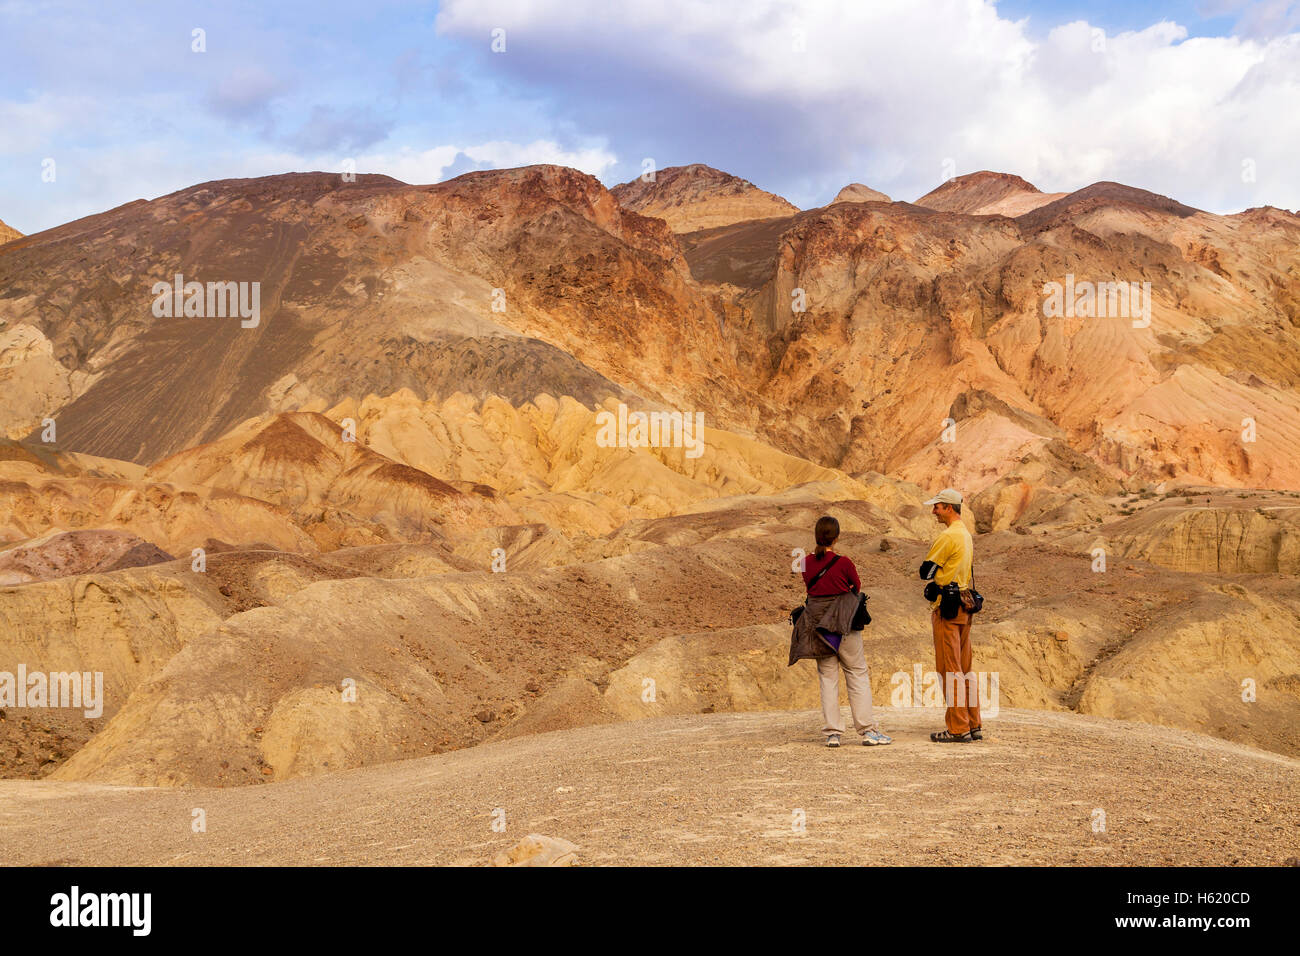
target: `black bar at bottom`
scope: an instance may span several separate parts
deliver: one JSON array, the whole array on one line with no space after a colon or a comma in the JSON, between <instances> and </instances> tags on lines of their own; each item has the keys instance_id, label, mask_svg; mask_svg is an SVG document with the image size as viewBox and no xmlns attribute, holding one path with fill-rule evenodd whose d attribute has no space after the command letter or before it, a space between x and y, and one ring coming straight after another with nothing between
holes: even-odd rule
<instances>
[{"instance_id":1,"label":"black bar at bottom","mask_svg":"<svg viewBox=\"0 0 1300 956\"><path fill-rule=\"evenodd\" d=\"M247 945L288 935L297 943L339 944L364 931L368 940L387 935L454 941L466 932L488 944L520 934L560 940L611 939L606 933L644 935L644 942L719 939L731 947L748 936L764 942L775 926L826 909L834 910L839 927L852 937L852 919L869 936L881 920L915 932L917 941L939 944L945 923L957 922L1000 942L1017 938L1072 940L1099 938L1183 939L1192 934L1229 945L1260 929L1280 933L1294 918L1284 902L1295 894L1297 869L1167 868L975 868L755 869L578 869L521 879L488 869L370 868L0 868L0 910L5 941L77 935L82 941L215 943L225 939Z\"/></svg>"}]
</instances>

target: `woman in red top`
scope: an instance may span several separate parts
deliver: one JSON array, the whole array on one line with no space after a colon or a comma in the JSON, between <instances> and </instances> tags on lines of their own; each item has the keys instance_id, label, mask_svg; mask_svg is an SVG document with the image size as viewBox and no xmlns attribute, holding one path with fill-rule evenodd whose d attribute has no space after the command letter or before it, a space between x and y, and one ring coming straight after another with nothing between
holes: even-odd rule
<instances>
[{"instance_id":1,"label":"woman in red top","mask_svg":"<svg viewBox=\"0 0 1300 956\"><path fill-rule=\"evenodd\" d=\"M861 734L864 746L891 744L893 739L881 733L874 720L869 672L865 657L861 630L840 634L822 632L822 637L835 652L835 656L817 657L817 663L822 707L825 724L823 730L828 747L838 747L845 728L839 704L839 670L843 669L855 729ZM814 527L816 547L814 553L804 558L803 578L809 597L827 597L860 592L862 585L852 559L837 554L831 549L839 537L839 522L831 516L822 516Z\"/></svg>"}]
</instances>

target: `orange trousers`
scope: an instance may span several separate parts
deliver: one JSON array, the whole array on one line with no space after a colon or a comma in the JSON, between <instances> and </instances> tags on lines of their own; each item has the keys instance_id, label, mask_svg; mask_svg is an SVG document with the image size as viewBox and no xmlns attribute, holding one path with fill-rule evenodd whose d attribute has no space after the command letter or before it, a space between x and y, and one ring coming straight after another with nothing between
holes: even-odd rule
<instances>
[{"instance_id":1,"label":"orange trousers","mask_svg":"<svg viewBox=\"0 0 1300 956\"><path fill-rule=\"evenodd\" d=\"M945 721L947 729L952 735L959 735L981 726L977 679L972 670L972 650L970 638L972 615L960 608L953 620L944 620L936 607L932 612L932 624L935 648L936 670L943 680L946 708Z\"/></svg>"}]
</instances>

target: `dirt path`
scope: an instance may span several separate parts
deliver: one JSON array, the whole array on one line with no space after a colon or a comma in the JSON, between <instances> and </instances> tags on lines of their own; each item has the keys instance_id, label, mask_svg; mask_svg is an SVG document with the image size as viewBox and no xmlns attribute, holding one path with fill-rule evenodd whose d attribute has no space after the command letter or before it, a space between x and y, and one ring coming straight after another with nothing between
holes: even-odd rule
<instances>
[{"instance_id":1,"label":"dirt path","mask_svg":"<svg viewBox=\"0 0 1300 956\"><path fill-rule=\"evenodd\" d=\"M224 789L163 790L31 781L0 781L0 857L8 864L479 864L532 831L576 842L583 864L1279 864L1300 854L1300 761L1181 731L1069 714L1003 709L983 744L935 746L925 736L936 724L933 713L881 708L879 715L897 742L888 748L822 748L813 713L716 714L648 720L529 736L425 758L269 785ZM206 833L190 829L195 807L206 812ZM497 807L506 814L503 834L491 828ZM1105 812L1105 832L1092 832L1097 809Z\"/></svg>"}]
</instances>

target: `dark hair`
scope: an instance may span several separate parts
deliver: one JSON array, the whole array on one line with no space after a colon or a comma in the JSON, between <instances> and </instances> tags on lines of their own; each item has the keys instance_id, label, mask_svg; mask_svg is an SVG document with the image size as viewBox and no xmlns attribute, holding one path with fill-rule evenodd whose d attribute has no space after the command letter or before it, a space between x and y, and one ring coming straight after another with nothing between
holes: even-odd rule
<instances>
[{"instance_id":1,"label":"dark hair","mask_svg":"<svg viewBox=\"0 0 1300 956\"><path fill-rule=\"evenodd\" d=\"M825 553L826 549L836 541L840 532L839 522L832 516L822 516L815 524L814 532L816 544L816 556L820 559Z\"/></svg>"},{"instance_id":2,"label":"dark hair","mask_svg":"<svg viewBox=\"0 0 1300 956\"><path fill-rule=\"evenodd\" d=\"M962 504L960 503L956 503L951 505L956 514L961 515Z\"/></svg>"}]
</instances>

